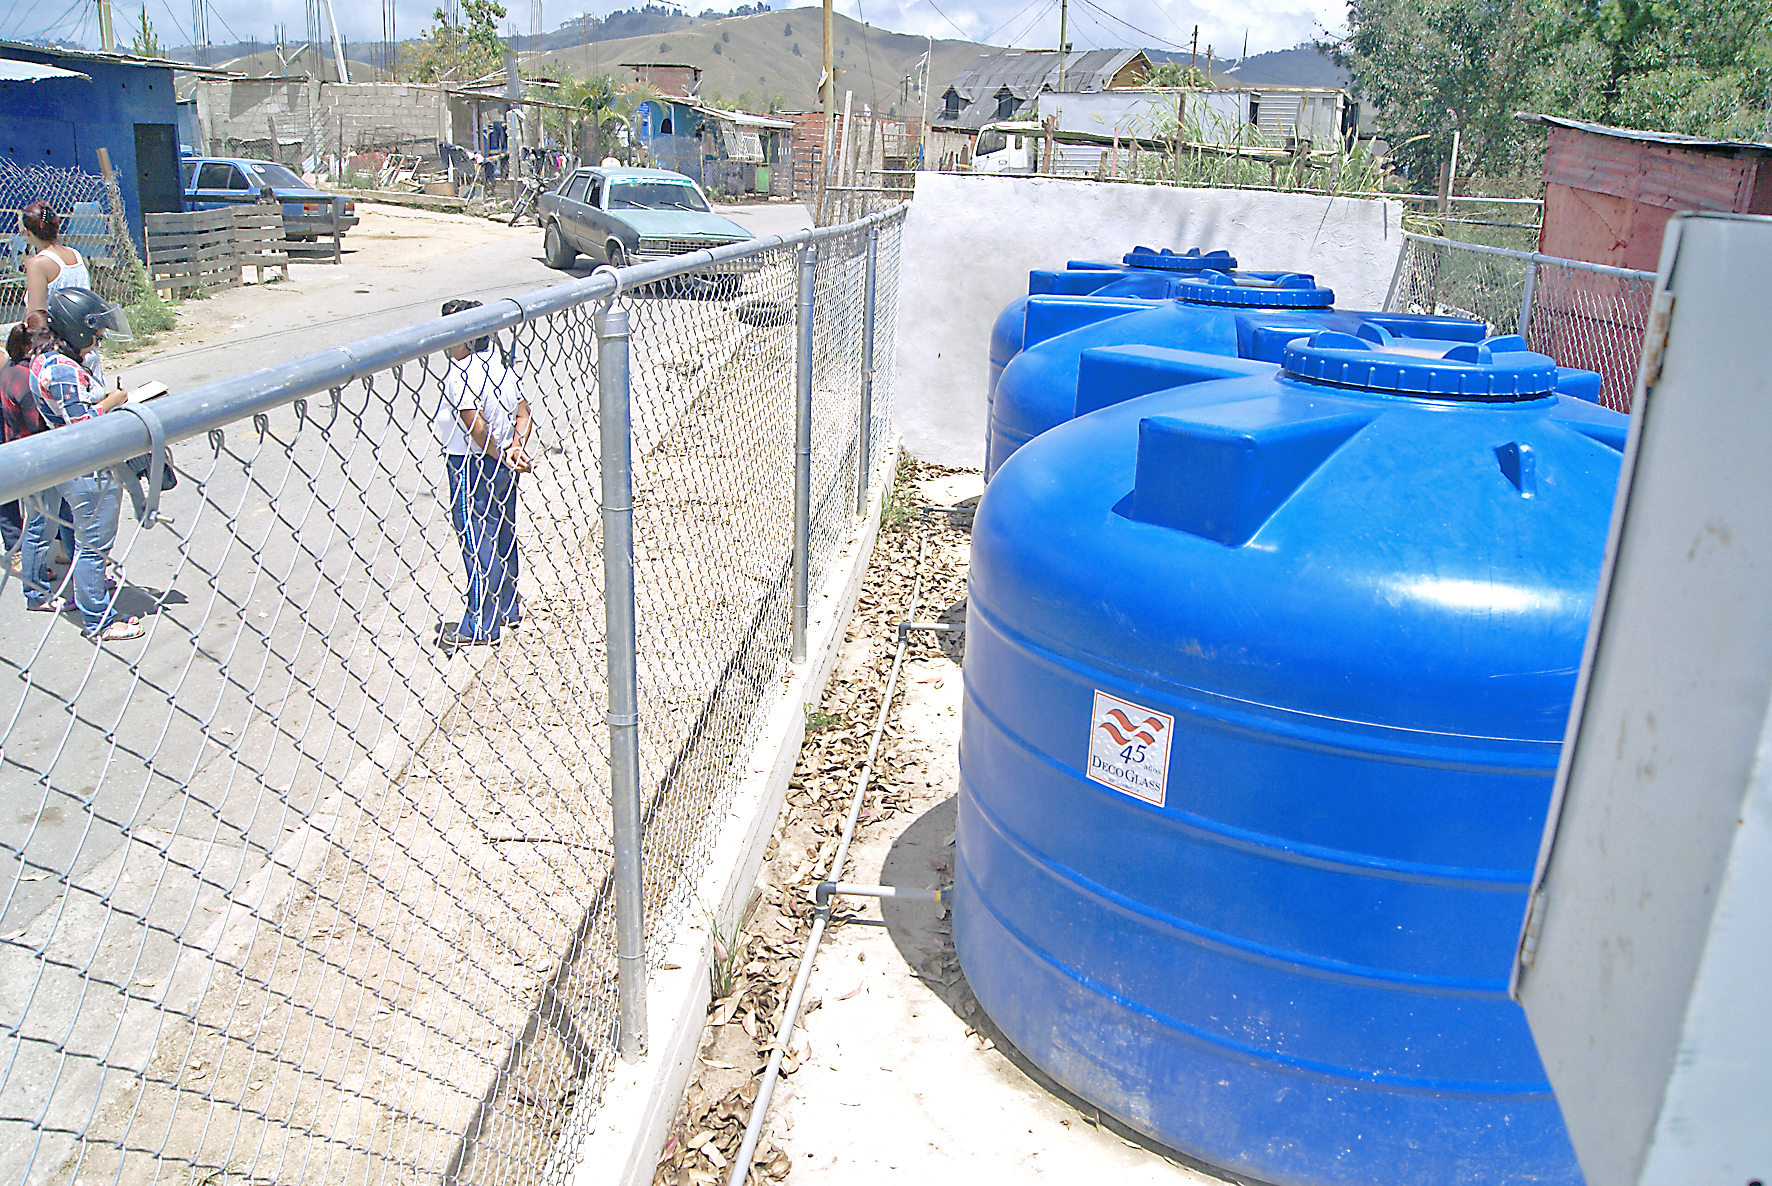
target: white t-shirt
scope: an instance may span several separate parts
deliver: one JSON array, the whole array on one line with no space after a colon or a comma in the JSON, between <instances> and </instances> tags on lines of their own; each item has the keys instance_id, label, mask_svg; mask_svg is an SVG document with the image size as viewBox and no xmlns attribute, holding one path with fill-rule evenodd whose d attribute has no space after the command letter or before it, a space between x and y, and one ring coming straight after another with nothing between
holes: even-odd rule
<instances>
[{"instance_id":1,"label":"white t-shirt","mask_svg":"<svg viewBox=\"0 0 1772 1186\"><path fill-rule=\"evenodd\" d=\"M445 453L452 455L471 455L481 452L461 422L460 412L478 410L487 423L490 438L501 451L513 441L516 410L523 398L516 375L504 366L496 347L471 355L460 361L450 360L442 383L442 393L434 419L434 426Z\"/></svg>"}]
</instances>

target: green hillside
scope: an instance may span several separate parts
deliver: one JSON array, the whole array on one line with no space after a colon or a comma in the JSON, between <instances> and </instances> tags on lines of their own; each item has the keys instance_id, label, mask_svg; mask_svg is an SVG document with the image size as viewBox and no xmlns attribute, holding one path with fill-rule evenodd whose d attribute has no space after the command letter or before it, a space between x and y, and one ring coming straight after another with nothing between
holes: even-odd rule
<instances>
[{"instance_id":1,"label":"green hillside","mask_svg":"<svg viewBox=\"0 0 1772 1186\"><path fill-rule=\"evenodd\" d=\"M701 22L668 33L607 41L522 56L526 74L563 70L579 77L600 71L631 78L619 65L630 62L692 63L703 70L701 96L707 102L755 111L815 109L821 58L821 26L818 8L802 8ZM902 91L903 76L912 73L929 43L923 38L870 27L838 14L833 23L839 108L845 91L853 91L857 110L864 102L883 114L900 117L921 113L922 95ZM937 107L953 75L993 47L965 41L936 39L930 69L931 107Z\"/></svg>"}]
</instances>

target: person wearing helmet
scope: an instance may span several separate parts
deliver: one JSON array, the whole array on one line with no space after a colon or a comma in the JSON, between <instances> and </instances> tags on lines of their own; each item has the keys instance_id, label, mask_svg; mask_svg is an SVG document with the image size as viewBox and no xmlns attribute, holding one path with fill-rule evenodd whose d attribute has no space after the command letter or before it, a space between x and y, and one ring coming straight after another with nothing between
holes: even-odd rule
<instances>
[{"instance_id":1,"label":"person wearing helmet","mask_svg":"<svg viewBox=\"0 0 1772 1186\"><path fill-rule=\"evenodd\" d=\"M27 501L31 516L21 542L21 561L28 610L58 612L65 607L59 598L45 598L42 591L47 587L45 546L52 510L64 501L70 510L77 546L71 570L74 599L87 634L100 641L119 641L141 637L146 630L137 619L118 620L106 573L120 518L122 487L113 472L101 471L73 478L35 494ZM122 313L88 290L68 287L51 294L46 311L49 337L31 357L30 383L40 416L51 431L101 415L127 401L123 390L107 393L78 361L93 348L100 332L129 331Z\"/></svg>"},{"instance_id":2,"label":"person wearing helmet","mask_svg":"<svg viewBox=\"0 0 1772 1186\"><path fill-rule=\"evenodd\" d=\"M7 358L0 366L0 442L19 440L46 430L30 385L31 358L36 348L48 344L51 339L45 314L41 310L28 312L10 331L7 342ZM23 503L17 500L0 505L0 539L9 557L20 547L26 521ZM70 526L60 531L62 544L70 561L77 546ZM45 587L35 594L38 601L47 599L50 591ZM27 601L31 600L31 590L26 590Z\"/></svg>"}]
</instances>

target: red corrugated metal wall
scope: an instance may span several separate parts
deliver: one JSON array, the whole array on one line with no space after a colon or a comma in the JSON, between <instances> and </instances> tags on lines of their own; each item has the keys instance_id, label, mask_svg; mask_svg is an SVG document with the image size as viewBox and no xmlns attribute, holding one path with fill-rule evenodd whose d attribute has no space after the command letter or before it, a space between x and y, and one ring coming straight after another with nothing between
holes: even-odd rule
<instances>
[{"instance_id":1,"label":"red corrugated metal wall","mask_svg":"<svg viewBox=\"0 0 1772 1186\"><path fill-rule=\"evenodd\" d=\"M1772 170L1764 158L1687 148L1552 126L1543 167L1546 194L1539 249L1546 254L1648 271L1657 266L1664 223L1677 210L1750 211L1765 205L1772 213Z\"/></svg>"}]
</instances>

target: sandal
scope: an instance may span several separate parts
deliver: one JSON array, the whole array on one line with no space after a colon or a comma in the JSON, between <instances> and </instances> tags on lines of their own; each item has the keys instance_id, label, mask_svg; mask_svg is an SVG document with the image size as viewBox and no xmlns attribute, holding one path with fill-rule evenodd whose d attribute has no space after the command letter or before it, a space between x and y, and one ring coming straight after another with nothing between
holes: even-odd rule
<instances>
[{"instance_id":1,"label":"sandal","mask_svg":"<svg viewBox=\"0 0 1772 1186\"><path fill-rule=\"evenodd\" d=\"M59 614L70 608L72 603L68 598L56 597L33 604L27 603L26 608L28 612L37 612Z\"/></svg>"},{"instance_id":2,"label":"sandal","mask_svg":"<svg viewBox=\"0 0 1772 1186\"><path fill-rule=\"evenodd\" d=\"M117 642L141 638L146 634L147 628L138 618L114 621L101 629L96 636L99 642Z\"/></svg>"}]
</instances>

